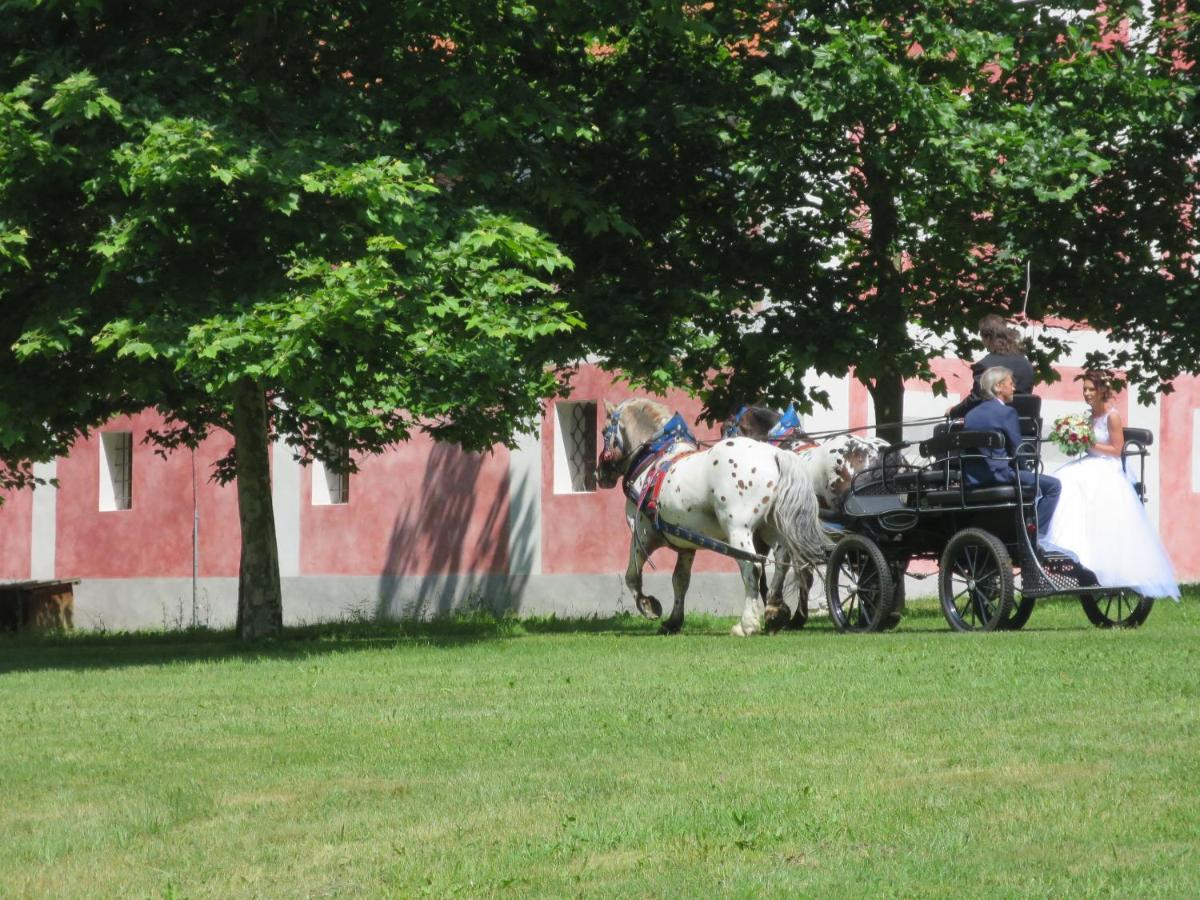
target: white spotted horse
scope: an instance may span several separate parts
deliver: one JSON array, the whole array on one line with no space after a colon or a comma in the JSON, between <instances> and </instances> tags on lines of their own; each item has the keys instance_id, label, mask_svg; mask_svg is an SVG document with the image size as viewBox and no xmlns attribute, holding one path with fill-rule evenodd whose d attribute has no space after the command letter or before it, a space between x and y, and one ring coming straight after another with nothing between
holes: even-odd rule
<instances>
[{"instance_id":1,"label":"white spotted horse","mask_svg":"<svg viewBox=\"0 0 1200 900\"><path fill-rule=\"evenodd\" d=\"M653 618L662 613L658 600L642 592L642 574L648 555L664 545L677 551L672 580L674 599L672 610L660 627L660 633L678 633L684 619L684 603L696 549L714 549L737 559L745 591L742 616L731 632L745 637L761 630L759 579L763 558L756 552L756 539L786 548L792 558L812 562L824 558L829 545L820 526L815 492L797 455L742 436L726 439L703 451L679 415L672 417L661 403L636 397L614 406L606 402L607 421L597 471L599 485L612 488L621 479L627 500L626 511L633 531L625 579L641 614Z\"/></svg>"},{"instance_id":2,"label":"white spotted horse","mask_svg":"<svg viewBox=\"0 0 1200 900\"><path fill-rule=\"evenodd\" d=\"M723 436L739 435L766 442L796 455L802 462L813 486L821 510L838 512L857 475L881 470L892 446L881 438L845 433L818 440L803 432L793 404L784 413L762 406L743 406L725 422ZM785 548L776 551L777 565L765 598L767 628L771 630L785 627L802 628L808 620L808 595L814 579L812 566L797 564L795 576L799 591L797 606L794 615L784 600L784 586L790 560Z\"/></svg>"}]
</instances>

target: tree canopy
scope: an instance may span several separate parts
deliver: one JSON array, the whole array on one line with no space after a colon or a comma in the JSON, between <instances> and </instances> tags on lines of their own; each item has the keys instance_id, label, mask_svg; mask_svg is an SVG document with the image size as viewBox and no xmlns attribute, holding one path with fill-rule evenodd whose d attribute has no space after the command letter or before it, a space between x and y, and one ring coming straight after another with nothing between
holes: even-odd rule
<instances>
[{"instance_id":1,"label":"tree canopy","mask_svg":"<svg viewBox=\"0 0 1200 900\"><path fill-rule=\"evenodd\" d=\"M904 378L936 379L928 361L949 346L970 354L974 324L983 313L1020 311L1027 267L1034 275L1028 311L1120 330L1142 345L1122 359L1133 379L1152 387L1197 363L1195 22L1166 1L1156 21L1137 2L1036 4L994 0L856 3L762 0L725 4L591 0L171 4L31 1L8 4L0 36L13 51L0 66L0 298L9 314L0 325L0 446L4 484L28 481L28 461L63 452L77 433L121 411L156 405L170 420L159 442L194 442L211 426L232 428L238 447L221 474L237 476L243 508L243 566L255 560L267 617L244 634L269 633L279 617L264 459L249 461L275 433L309 456L379 449L420 429L477 449L511 438L561 385L554 368L589 356L652 389L680 385L701 393L713 418L743 399L810 399L804 372L855 373L872 391L879 423L900 418ZM1062 345L1046 338L1043 363Z\"/></svg>"},{"instance_id":2,"label":"tree canopy","mask_svg":"<svg viewBox=\"0 0 1200 900\"><path fill-rule=\"evenodd\" d=\"M233 431L237 444L221 475L237 477L243 529L241 627L246 637L270 632L279 626L279 589L265 455L270 434L280 436L303 454L339 461L343 450L372 452L420 430L481 450L535 421L543 399L561 389L545 350L549 340L582 324L553 286L570 262L540 231L456 188L453 178L430 169L372 90L369 50L410 57L410 69L431 79L433 30L418 19L409 35L370 35L370 13L360 4L29 4L10 4L0 35L16 52L5 65L0 86L0 241L7 354L0 368L0 438L10 484L29 480L28 461L63 451L75 435L118 411L156 405L169 419L161 443L193 443L215 425Z\"/></svg>"},{"instance_id":3,"label":"tree canopy","mask_svg":"<svg viewBox=\"0 0 1200 900\"><path fill-rule=\"evenodd\" d=\"M503 183L502 201L527 209L577 263L563 283L589 323L577 345L652 388L684 383L705 396L709 415L720 418L740 400L804 396L803 373L811 368L841 376L851 367L874 394L878 422L899 420L904 378L936 380L928 361L949 349L972 354L976 321L986 312L1020 313L1030 271L1030 317L1058 316L1135 336L1147 351L1129 373L1150 388L1194 364L1197 331L1172 328L1195 289L1195 70L1177 65L1191 21L1165 3L1165 19L1150 19L1137 1L1107 5L1104 17L1085 1L1046 5L972 1L935 4L751 3L689 7L608 19L587 59L546 40L535 45L558 98L567 94L593 131L542 135L523 153L491 153L488 158L517 158L522 176ZM1037 351L1045 373L1065 342L1045 335Z\"/></svg>"}]
</instances>

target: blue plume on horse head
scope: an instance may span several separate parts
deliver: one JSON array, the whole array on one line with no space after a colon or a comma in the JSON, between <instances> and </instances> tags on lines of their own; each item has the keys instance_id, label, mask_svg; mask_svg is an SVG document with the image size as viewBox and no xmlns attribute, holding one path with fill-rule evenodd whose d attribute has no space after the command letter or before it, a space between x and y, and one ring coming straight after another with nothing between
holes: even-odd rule
<instances>
[{"instance_id":1,"label":"blue plume on horse head","mask_svg":"<svg viewBox=\"0 0 1200 900\"><path fill-rule=\"evenodd\" d=\"M801 420L793 402L790 402L785 412L777 424L770 429L767 436L767 440L779 440L787 437L801 428Z\"/></svg>"}]
</instances>

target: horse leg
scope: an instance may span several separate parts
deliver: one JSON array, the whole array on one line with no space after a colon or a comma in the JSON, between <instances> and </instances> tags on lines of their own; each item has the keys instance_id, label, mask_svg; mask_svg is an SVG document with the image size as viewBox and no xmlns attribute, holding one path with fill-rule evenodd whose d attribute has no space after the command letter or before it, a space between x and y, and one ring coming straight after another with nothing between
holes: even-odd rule
<instances>
[{"instance_id":1,"label":"horse leg","mask_svg":"<svg viewBox=\"0 0 1200 900\"><path fill-rule=\"evenodd\" d=\"M731 633L736 636L749 636L761 630L760 611L759 579L760 565L749 560L738 560L744 587L744 607L740 621L732 627ZM752 531L734 531L730 536L730 545L750 553L754 553L754 541Z\"/></svg>"},{"instance_id":2,"label":"horse leg","mask_svg":"<svg viewBox=\"0 0 1200 900\"><path fill-rule=\"evenodd\" d=\"M675 634L681 630L684 618L685 598L690 582L691 573L695 552L691 550L678 550L676 564L673 571L672 582L674 597L673 607L669 617L661 624L659 634Z\"/></svg>"},{"instance_id":3,"label":"horse leg","mask_svg":"<svg viewBox=\"0 0 1200 900\"><path fill-rule=\"evenodd\" d=\"M807 565L797 569L796 578L798 593L797 607L793 616L787 627L791 629L800 629L806 625L809 617L809 595L815 579L813 567Z\"/></svg>"},{"instance_id":4,"label":"horse leg","mask_svg":"<svg viewBox=\"0 0 1200 900\"><path fill-rule=\"evenodd\" d=\"M629 558L625 579L627 587L634 596L636 608L645 618L658 619L663 614L660 602L654 597L642 593L643 571L649 553L658 546L652 536L643 534L640 527L631 540Z\"/></svg>"},{"instance_id":5,"label":"horse leg","mask_svg":"<svg viewBox=\"0 0 1200 900\"><path fill-rule=\"evenodd\" d=\"M790 624L791 612L784 599L784 588L790 557L782 544L777 544L774 551L775 567L765 601L764 621L768 633L774 633Z\"/></svg>"}]
</instances>

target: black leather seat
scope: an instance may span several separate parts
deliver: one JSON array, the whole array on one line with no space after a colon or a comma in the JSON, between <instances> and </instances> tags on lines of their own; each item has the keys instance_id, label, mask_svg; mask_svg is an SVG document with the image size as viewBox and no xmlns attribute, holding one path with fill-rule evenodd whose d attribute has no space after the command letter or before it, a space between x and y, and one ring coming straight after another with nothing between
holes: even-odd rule
<instances>
[{"instance_id":1,"label":"black leather seat","mask_svg":"<svg viewBox=\"0 0 1200 900\"><path fill-rule=\"evenodd\" d=\"M923 501L932 506L956 506L964 502L969 506L973 504L986 505L1005 503L1015 503L1019 497L1015 486L1003 485L990 485L979 487L970 487L962 491L958 489L927 491L921 495Z\"/></svg>"}]
</instances>

